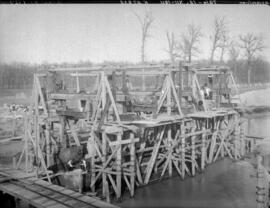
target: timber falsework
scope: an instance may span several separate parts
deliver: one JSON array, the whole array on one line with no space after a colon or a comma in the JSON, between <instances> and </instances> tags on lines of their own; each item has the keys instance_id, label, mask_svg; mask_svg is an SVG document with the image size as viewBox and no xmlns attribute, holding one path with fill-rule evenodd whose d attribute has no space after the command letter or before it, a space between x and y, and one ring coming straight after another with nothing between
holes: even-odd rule
<instances>
[{"instance_id":1,"label":"timber falsework","mask_svg":"<svg viewBox=\"0 0 270 208\"><path fill-rule=\"evenodd\" d=\"M233 101L238 93L233 77L229 69L225 68L205 68L199 69L195 67L158 65L160 66L147 66L84 68L69 68L53 69L35 74L34 78L33 95L30 113L25 118L24 146L21 154L16 163L16 168L22 168L27 172L34 172L38 178L43 178L49 183L55 183L55 178L61 173L59 169L52 171L52 167L59 166L58 157L61 152L81 148L82 152L82 159L86 164L79 173L82 179L79 188L80 192L89 191L109 200L111 195L120 200L124 192L128 191L131 197L135 196L136 187L146 185L153 181L172 176L176 174L183 180L187 176L194 176L199 172L203 172L207 166L221 158L226 157L236 160L253 150L254 144L254 139L245 137L242 117ZM207 81L211 74L212 98L207 100L200 92L202 84ZM236 96L232 96L233 90Z\"/></svg>"}]
</instances>

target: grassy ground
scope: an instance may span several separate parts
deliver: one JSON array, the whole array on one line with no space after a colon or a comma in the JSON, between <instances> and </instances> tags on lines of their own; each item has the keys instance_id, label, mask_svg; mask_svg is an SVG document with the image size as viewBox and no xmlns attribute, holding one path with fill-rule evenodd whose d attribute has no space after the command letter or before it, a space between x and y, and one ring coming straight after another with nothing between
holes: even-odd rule
<instances>
[{"instance_id":1,"label":"grassy ground","mask_svg":"<svg viewBox=\"0 0 270 208\"><path fill-rule=\"evenodd\" d=\"M24 104L29 105L31 100L32 99L28 99L31 97L31 89L0 89L0 98L1 96L0 102L0 106L2 106L6 103L7 104L14 104L12 103L20 104Z\"/></svg>"}]
</instances>

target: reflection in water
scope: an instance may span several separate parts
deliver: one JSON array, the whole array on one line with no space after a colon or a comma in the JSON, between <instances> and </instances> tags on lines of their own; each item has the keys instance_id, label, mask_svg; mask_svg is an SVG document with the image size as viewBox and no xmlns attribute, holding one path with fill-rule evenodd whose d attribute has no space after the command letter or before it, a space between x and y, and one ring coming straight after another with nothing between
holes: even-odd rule
<instances>
[{"instance_id":1,"label":"reflection in water","mask_svg":"<svg viewBox=\"0 0 270 208\"><path fill-rule=\"evenodd\" d=\"M270 140L270 113L263 113L259 114L256 114L248 117L247 120L246 124L247 134L248 135L256 136L265 138L265 140Z\"/></svg>"}]
</instances>

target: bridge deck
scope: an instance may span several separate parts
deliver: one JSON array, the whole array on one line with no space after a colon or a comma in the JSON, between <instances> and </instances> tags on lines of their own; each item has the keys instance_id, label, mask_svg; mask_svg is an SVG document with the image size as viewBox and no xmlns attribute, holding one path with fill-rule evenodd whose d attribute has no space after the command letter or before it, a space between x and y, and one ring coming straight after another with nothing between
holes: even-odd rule
<instances>
[{"instance_id":1,"label":"bridge deck","mask_svg":"<svg viewBox=\"0 0 270 208\"><path fill-rule=\"evenodd\" d=\"M24 200L28 203L38 208L71 208L75 207L86 208L97 208L104 207L117 208L117 206L104 202L99 199L81 194L63 187L51 184L43 180L37 179L32 175L27 175L26 173L16 170L1 167L0 174L0 190L13 196L17 198Z\"/></svg>"}]
</instances>

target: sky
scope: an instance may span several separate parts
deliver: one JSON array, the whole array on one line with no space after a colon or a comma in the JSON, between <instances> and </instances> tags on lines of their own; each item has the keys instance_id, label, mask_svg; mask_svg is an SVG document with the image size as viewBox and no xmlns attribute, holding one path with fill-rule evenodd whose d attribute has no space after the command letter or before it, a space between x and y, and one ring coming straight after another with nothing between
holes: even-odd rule
<instances>
[{"instance_id":1,"label":"sky","mask_svg":"<svg viewBox=\"0 0 270 208\"><path fill-rule=\"evenodd\" d=\"M137 17L134 15L134 11L139 15L143 15L146 10L151 10L154 19L153 26L150 31L151 35L146 44L146 61L156 61L169 59L168 54L166 51L167 47L166 31L174 32L176 39L180 39L182 33L184 33L188 24L194 24L200 26L204 35L199 45L201 52L197 58L200 59L208 59L210 55L210 42L209 38L213 31L213 23L215 16L225 16L230 32L231 37L237 39L239 34L245 34L250 32L263 35L266 48L261 54L266 60L270 61L270 7L265 5L200 5L194 4L184 5L152 4L148 5L140 4L61 4L35 4L31 5L0 5L0 62L8 63L13 62L18 62L41 63L46 62L53 63L87 61L98 63L105 61L121 61L140 62L141 30Z\"/></svg>"}]
</instances>

